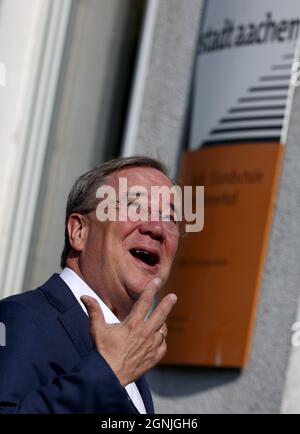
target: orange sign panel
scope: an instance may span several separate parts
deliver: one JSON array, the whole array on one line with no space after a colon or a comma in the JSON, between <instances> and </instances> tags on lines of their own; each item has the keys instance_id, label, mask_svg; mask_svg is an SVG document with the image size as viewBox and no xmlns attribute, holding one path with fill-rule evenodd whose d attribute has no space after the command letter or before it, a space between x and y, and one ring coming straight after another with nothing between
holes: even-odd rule
<instances>
[{"instance_id":1,"label":"orange sign panel","mask_svg":"<svg viewBox=\"0 0 300 434\"><path fill-rule=\"evenodd\" d=\"M168 351L162 363L167 364L198 365L225 367L244 367L248 360L261 279L267 247L273 208L284 146L277 143L244 144L202 148L196 151L188 151L183 154L180 175L180 185L205 185L205 214L204 227L201 232L187 234L181 241L174 268L167 286L167 292L175 292L178 296L178 300L168 320Z\"/></svg>"}]
</instances>

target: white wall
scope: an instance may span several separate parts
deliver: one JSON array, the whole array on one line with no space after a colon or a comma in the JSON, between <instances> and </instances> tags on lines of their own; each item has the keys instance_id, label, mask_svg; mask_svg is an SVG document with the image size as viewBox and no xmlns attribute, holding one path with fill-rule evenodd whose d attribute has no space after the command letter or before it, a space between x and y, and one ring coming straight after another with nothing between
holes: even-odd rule
<instances>
[{"instance_id":1,"label":"white wall","mask_svg":"<svg viewBox=\"0 0 300 434\"><path fill-rule=\"evenodd\" d=\"M71 0L3 0L0 4L0 62L5 65L6 86L0 86L0 147L2 166L0 173L0 202L1 206L0 219L1 245L0 250L0 287L2 296L22 290L33 224L47 144L61 61L70 8Z\"/></svg>"},{"instance_id":2,"label":"white wall","mask_svg":"<svg viewBox=\"0 0 300 434\"><path fill-rule=\"evenodd\" d=\"M6 87L0 87L0 153L1 157L0 184L0 202L1 206L0 221L1 242L0 247L0 264L7 253L10 233L9 229L14 209L14 199L17 193L19 171L24 157L24 135L25 131L24 114L28 108L28 98L31 92L33 75L36 67L36 57L39 45L40 25L40 19L46 2L42 0L2 0L0 4L0 59L6 70Z\"/></svg>"}]
</instances>

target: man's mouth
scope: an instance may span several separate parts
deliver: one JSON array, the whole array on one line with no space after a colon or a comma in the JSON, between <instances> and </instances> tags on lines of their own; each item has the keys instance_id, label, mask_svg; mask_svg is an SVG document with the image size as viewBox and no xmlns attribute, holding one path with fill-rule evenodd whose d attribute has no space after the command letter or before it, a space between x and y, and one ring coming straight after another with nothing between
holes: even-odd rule
<instances>
[{"instance_id":1,"label":"man's mouth","mask_svg":"<svg viewBox=\"0 0 300 434\"><path fill-rule=\"evenodd\" d=\"M160 258L158 254L145 249L140 249L132 248L134 249L130 249L130 254L137 259L149 266L153 267L159 264L160 260Z\"/></svg>"}]
</instances>

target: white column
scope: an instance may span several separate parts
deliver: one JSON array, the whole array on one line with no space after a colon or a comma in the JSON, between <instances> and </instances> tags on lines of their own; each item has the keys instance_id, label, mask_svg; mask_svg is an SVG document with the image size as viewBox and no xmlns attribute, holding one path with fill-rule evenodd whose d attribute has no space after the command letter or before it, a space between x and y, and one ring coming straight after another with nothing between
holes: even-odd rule
<instances>
[{"instance_id":1,"label":"white column","mask_svg":"<svg viewBox=\"0 0 300 434\"><path fill-rule=\"evenodd\" d=\"M53 111L64 45L68 27L68 23L72 0L3 0L0 4L0 61L4 68L5 86L0 87L0 147L2 162L0 174L0 232L2 236L0 251L0 285L2 297L21 290L24 278L32 231L44 164L49 132Z\"/></svg>"}]
</instances>

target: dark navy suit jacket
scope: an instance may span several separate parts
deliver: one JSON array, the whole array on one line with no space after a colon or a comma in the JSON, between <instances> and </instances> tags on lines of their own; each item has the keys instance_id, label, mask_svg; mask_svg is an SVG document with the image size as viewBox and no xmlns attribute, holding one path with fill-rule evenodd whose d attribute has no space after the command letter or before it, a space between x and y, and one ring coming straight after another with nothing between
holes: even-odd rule
<instances>
[{"instance_id":1,"label":"dark navy suit jacket","mask_svg":"<svg viewBox=\"0 0 300 434\"><path fill-rule=\"evenodd\" d=\"M139 413L108 364L94 347L90 336L88 318L71 291L59 275L55 274L42 286L32 291L6 298L0 302L0 321L6 326L6 346L0 346L0 413ZM143 376L136 382L148 413L154 412L150 390Z\"/></svg>"}]
</instances>

